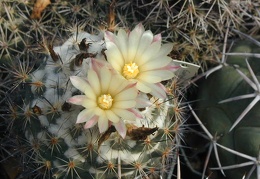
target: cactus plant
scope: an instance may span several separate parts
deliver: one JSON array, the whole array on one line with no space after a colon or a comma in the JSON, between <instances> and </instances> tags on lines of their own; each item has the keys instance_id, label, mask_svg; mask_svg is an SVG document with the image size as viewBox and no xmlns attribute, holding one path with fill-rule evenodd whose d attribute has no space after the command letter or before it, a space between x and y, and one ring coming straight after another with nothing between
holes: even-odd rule
<instances>
[{"instance_id":1,"label":"cactus plant","mask_svg":"<svg viewBox=\"0 0 260 179\"><path fill-rule=\"evenodd\" d=\"M115 49L110 49L109 42L104 42L102 32L98 35L90 35L88 32L77 33L60 46L54 47L49 46L50 54L36 70L27 71L23 78L13 77L18 79L17 88L8 96L9 102L9 112L4 115L11 135L15 137L13 150L16 150L16 156L22 156L20 163L23 169L20 177L69 178L136 178L141 177L148 178L169 177L176 162L176 154L180 141L183 121L181 113L179 100L181 96L171 85L175 82L168 80L167 87L167 99L163 99L141 92L136 100L137 92L134 96L133 88L142 81L132 81L135 79L112 75L111 88L115 88L116 82L122 84L114 90L122 89L123 84L131 84L125 86L126 91L131 91L130 96L122 95L129 100L131 98L140 102L139 109L129 109L123 114L119 111L120 106L115 107L116 114L128 120L117 122L118 117L108 118L110 122L106 122L100 117L97 128L94 122L97 118L93 116L93 121L86 118L83 108L73 104L80 104L87 108L92 102L80 102L82 98L80 91L84 92L89 99L90 90L84 91L86 87L82 78L93 76L94 71L99 75L103 75L101 82L110 75L98 74L99 69L103 73L119 74L105 59L112 62ZM164 60L163 64L158 65L140 66L138 73L145 73L142 69L154 66L150 71L160 70L163 80L169 79L173 77L172 70L176 71L180 67L171 63L171 58L167 56L171 49L171 43L162 47L155 51ZM131 32L132 36L140 35L150 39L157 49L161 44L161 35L154 36L150 31L144 31L143 25L139 25ZM166 98L166 88L157 81L142 82L155 90L149 93ZM112 33L107 31L106 41L116 42L116 36L111 39ZM122 106L132 105L132 101L123 101ZM118 41L121 35L127 32L121 29L118 33ZM97 109L108 110L110 106L106 107L105 104ZM113 102L116 104L119 97L114 96ZM141 64L140 57L137 61L131 64ZM148 88L140 85L141 90ZM110 100L105 96L102 101ZM95 81L88 81L94 86ZM115 92L108 92L113 96ZM102 115L101 111L95 115ZM79 124L86 121L85 125ZM10 71L14 70L12 65Z\"/></svg>"},{"instance_id":2,"label":"cactus plant","mask_svg":"<svg viewBox=\"0 0 260 179\"><path fill-rule=\"evenodd\" d=\"M250 37L240 32L238 33L250 40L237 40L232 47L231 52L227 53L227 58L224 65L210 72L210 74L207 78L200 81L196 105L193 108L197 110L191 109L193 114L202 127L206 137L211 143L209 150L208 148L209 154L213 149L214 151L211 156L216 165L210 166L214 170L219 169L222 173L222 174L231 179L244 178L256 179L259 178L259 144L260 139L259 132L259 122L258 118L259 100L259 76L259 61L256 56L259 52L259 42Z\"/></svg>"}]
</instances>

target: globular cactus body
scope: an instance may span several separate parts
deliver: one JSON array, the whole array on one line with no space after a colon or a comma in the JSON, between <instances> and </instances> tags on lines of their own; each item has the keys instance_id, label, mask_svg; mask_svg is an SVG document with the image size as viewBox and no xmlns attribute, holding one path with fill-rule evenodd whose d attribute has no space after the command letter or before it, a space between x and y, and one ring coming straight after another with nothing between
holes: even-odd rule
<instances>
[{"instance_id":1,"label":"globular cactus body","mask_svg":"<svg viewBox=\"0 0 260 179\"><path fill-rule=\"evenodd\" d=\"M98 36L82 32L75 35L67 40L62 46L56 47L49 47L50 54L35 71L29 74L21 89L19 87L19 97L23 99L15 105L19 106L13 119L10 123L10 133L18 136L19 140L27 141L25 145L22 141L22 146L26 145L25 155L23 163L27 163L22 167L31 175L48 178L118 178L136 178L140 177L149 178L153 178L166 177L169 170L174 164L174 154L176 142L175 136L176 128L180 131L179 125L182 123L178 117L174 117L174 109L177 99L170 95L167 100L163 100L153 97L149 97L152 105L141 110L142 119L137 119L136 122L127 124L127 132L125 140L120 136L112 126L104 133L100 134L99 129L95 126L89 129L84 129L84 125L76 124L77 115L84 109L80 106L73 105L66 101L71 97L80 93L70 82L70 76L86 77L88 71L90 60L94 57L105 61L104 50L104 43L102 33ZM145 94L144 98L149 98ZM26 176L23 172L21 176Z\"/></svg>"},{"instance_id":2,"label":"globular cactus body","mask_svg":"<svg viewBox=\"0 0 260 179\"><path fill-rule=\"evenodd\" d=\"M259 107L260 107L259 98L259 59L255 58L248 58L248 62L243 56L231 56L227 58L227 65L225 65L219 70L209 75L208 79L203 80L199 88L198 101L196 107L198 116L207 129L215 139L217 143L225 147L218 146L218 153L220 165L216 163L215 168L228 169L223 171L229 179L243 178L245 176L255 179L259 178L259 169L254 169L258 172L253 172L254 167L259 168L259 164L256 162L259 158L260 132ZM259 51L255 45L249 42L239 42L239 40L232 50L233 53L255 53ZM212 157L216 159L214 153ZM248 155L246 157L241 154L243 154Z\"/></svg>"}]
</instances>

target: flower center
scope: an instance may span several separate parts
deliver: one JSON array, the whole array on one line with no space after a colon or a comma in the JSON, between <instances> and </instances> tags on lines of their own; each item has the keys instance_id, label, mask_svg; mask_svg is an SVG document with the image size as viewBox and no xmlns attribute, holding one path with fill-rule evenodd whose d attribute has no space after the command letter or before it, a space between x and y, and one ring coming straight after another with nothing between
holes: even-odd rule
<instances>
[{"instance_id":1,"label":"flower center","mask_svg":"<svg viewBox=\"0 0 260 179\"><path fill-rule=\"evenodd\" d=\"M99 97L98 98L98 106L102 109L107 110L105 109L109 109L111 108L113 99L110 94L104 94Z\"/></svg>"},{"instance_id":2,"label":"flower center","mask_svg":"<svg viewBox=\"0 0 260 179\"><path fill-rule=\"evenodd\" d=\"M137 67L136 63L134 63L130 62L130 63L124 65L123 69L123 73L122 71L124 77L127 79L132 79L136 77L139 72L138 65Z\"/></svg>"}]
</instances>

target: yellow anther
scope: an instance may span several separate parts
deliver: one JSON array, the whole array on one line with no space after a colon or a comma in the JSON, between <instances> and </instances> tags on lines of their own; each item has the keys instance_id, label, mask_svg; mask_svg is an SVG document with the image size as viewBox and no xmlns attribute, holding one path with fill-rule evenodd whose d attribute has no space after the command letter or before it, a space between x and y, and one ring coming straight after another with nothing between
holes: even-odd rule
<instances>
[{"instance_id":1,"label":"yellow anther","mask_svg":"<svg viewBox=\"0 0 260 179\"><path fill-rule=\"evenodd\" d=\"M104 94L99 97L98 98L98 106L102 109L107 110L105 109L109 109L111 108L113 99L110 94Z\"/></svg>"},{"instance_id":2,"label":"yellow anther","mask_svg":"<svg viewBox=\"0 0 260 179\"><path fill-rule=\"evenodd\" d=\"M123 76L127 79L132 79L136 77L138 75L139 71L138 66L137 67L136 63L134 63L130 62L130 63L124 65L123 72L122 71Z\"/></svg>"}]
</instances>

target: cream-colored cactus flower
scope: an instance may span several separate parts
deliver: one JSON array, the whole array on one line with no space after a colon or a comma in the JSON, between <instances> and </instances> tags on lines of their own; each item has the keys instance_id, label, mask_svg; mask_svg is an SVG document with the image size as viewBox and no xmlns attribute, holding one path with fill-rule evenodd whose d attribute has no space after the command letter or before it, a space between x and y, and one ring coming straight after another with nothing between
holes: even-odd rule
<instances>
[{"instance_id":1,"label":"cream-colored cactus flower","mask_svg":"<svg viewBox=\"0 0 260 179\"><path fill-rule=\"evenodd\" d=\"M105 41L107 50L105 52L107 57L107 61L112 65L112 67L126 79L137 83L136 87L142 92L146 93L150 93L155 96L161 98L165 98L166 94L164 86L159 82L170 79L174 76L174 72L180 67L173 64L171 58L167 55L171 52L173 45L172 43L162 44L162 40L160 34L154 36L150 30L145 31L145 30L142 24L138 24L131 32L127 32L127 31L123 29L119 29L118 33L114 34L108 31L105 32Z\"/></svg>"},{"instance_id":2,"label":"cream-colored cactus flower","mask_svg":"<svg viewBox=\"0 0 260 179\"><path fill-rule=\"evenodd\" d=\"M138 111L133 108L136 106L136 99L138 94L138 90L136 88L136 83L130 83L121 76L116 73L107 66L109 65L103 65L99 66L95 59L91 59L91 64L92 68L88 70L87 80L76 76L71 76L70 80L74 87L80 90L84 94L73 96L66 101L78 105L82 105L85 109L80 112L77 117L77 123L85 123L85 128L90 128L97 123L99 128L100 134L106 131L110 125L114 125L119 134L124 138L126 134L126 128L124 120L128 120L133 121L139 116Z\"/></svg>"}]
</instances>

